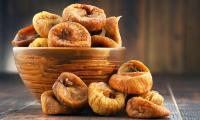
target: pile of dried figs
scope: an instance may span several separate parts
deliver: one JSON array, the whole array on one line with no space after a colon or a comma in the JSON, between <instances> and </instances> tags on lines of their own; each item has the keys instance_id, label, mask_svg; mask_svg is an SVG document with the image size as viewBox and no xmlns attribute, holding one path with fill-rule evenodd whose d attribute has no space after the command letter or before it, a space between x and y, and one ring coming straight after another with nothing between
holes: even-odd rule
<instances>
[{"instance_id":1,"label":"pile of dried figs","mask_svg":"<svg viewBox=\"0 0 200 120\"><path fill-rule=\"evenodd\" d=\"M100 115L112 115L124 110L126 106L126 111L129 117L136 118L158 118L168 116L171 112L166 108L164 106L164 99L157 91L151 90L153 83L151 74L149 70L142 62L135 60L130 60L120 66L117 73L112 75L109 80L108 84L104 82L96 82L90 83L88 87L79 77L72 73L66 72L61 73L57 80L50 91L45 91L41 96L41 101L42 109L45 114L72 114L77 113L86 108L90 106L93 112Z\"/></svg>"},{"instance_id":2,"label":"pile of dried figs","mask_svg":"<svg viewBox=\"0 0 200 120\"><path fill-rule=\"evenodd\" d=\"M171 112L163 106L164 98L157 92L152 90L153 82L150 71L142 62L135 60L131 60L121 65L116 74L112 75L107 83L103 82L94 82L87 86L77 75L67 72L62 72L52 87L52 90L46 91L41 95L41 101L42 111L46 114L71 114L78 113L89 106L94 113L101 115L112 115L124 110L126 110L129 117L136 118L155 118L168 116ZM121 47L122 43L118 24L120 17L106 17L104 10L92 5L80 4L73 4L66 7L63 11L62 17L58 15L44 11L36 14L33 18L33 24L19 30L12 42L13 46L22 47Z\"/></svg>"},{"instance_id":3,"label":"pile of dried figs","mask_svg":"<svg viewBox=\"0 0 200 120\"><path fill-rule=\"evenodd\" d=\"M32 21L32 25L23 28L18 31L13 41L12 40L12 45L18 47L111 47L109 48L117 47L121 47L122 43L118 24L120 17L114 17L116 16L106 18L106 15L103 9L101 9L95 6L83 4L73 4L68 6L63 10L62 17L58 15L49 12L43 11L35 14Z\"/></svg>"}]
</instances>

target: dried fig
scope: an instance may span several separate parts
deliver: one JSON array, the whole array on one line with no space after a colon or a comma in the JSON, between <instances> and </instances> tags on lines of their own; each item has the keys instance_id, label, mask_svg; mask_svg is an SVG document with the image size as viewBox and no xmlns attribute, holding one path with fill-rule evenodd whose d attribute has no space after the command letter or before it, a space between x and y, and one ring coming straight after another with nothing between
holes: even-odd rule
<instances>
[{"instance_id":1,"label":"dried fig","mask_svg":"<svg viewBox=\"0 0 200 120\"><path fill-rule=\"evenodd\" d=\"M49 31L48 40L48 46L53 47L90 47L91 45L91 37L89 33L81 24L73 22L64 22L56 25Z\"/></svg>"},{"instance_id":2,"label":"dried fig","mask_svg":"<svg viewBox=\"0 0 200 120\"><path fill-rule=\"evenodd\" d=\"M73 4L67 7L63 10L63 14L62 14L64 22L65 21L70 21L77 22L84 26L85 27L90 31L96 31L100 30L104 27L106 20L106 16L103 9L101 9L95 6L83 4Z\"/></svg>"},{"instance_id":3,"label":"dried fig","mask_svg":"<svg viewBox=\"0 0 200 120\"><path fill-rule=\"evenodd\" d=\"M129 100L128 101L126 107L126 111L129 117L136 118L159 118L167 116L170 114L170 111L166 108L162 106L157 105L152 102L140 97L134 97Z\"/></svg>"},{"instance_id":4,"label":"dried fig","mask_svg":"<svg viewBox=\"0 0 200 120\"><path fill-rule=\"evenodd\" d=\"M119 111L124 107L125 101L125 97L123 93L117 92L111 89L106 83L102 82L94 82L90 84L88 88L88 101L90 106L94 112L100 115L108 115L113 114Z\"/></svg>"},{"instance_id":5,"label":"dried fig","mask_svg":"<svg viewBox=\"0 0 200 120\"><path fill-rule=\"evenodd\" d=\"M127 62L123 64L122 64L118 70L118 74L123 73L125 73L130 72L128 73L133 72L149 72L150 70L141 62L137 60L131 60Z\"/></svg>"},{"instance_id":6,"label":"dried fig","mask_svg":"<svg viewBox=\"0 0 200 120\"><path fill-rule=\"evenodd\" d=\"M48 90L50 91L45 91L41 96L41 101L42 111L46 114L66 114L71 113L72 110L70 108L66 107L58 102L55 96L54 95L52 90Z\"/></svg>"},{"instance_id":7,"label":"dried fig","mask_svg":"<svg viewBox=\"0 0 200 120\"><path fill-rule=\"evenodd\" d=\"M112 48L119 47L119 44L118 44L114 41L111 39L107 37L98 35L94 35L91 37L92 43L92 47L107 47Z\"/></svg>"},{"instance_id":8,"label":"dried fig","mask_svg":"<svg viewBox=\"0 0 200 120\"><path fill-rule=\"evenodd\" d=\"M164 98L156 91L150 91L146 93L145 93L139 96L145 99L154 103L155 104L159 105L163 105L164 101Z\"/></svg>"},{"instance_id":9,"label":"dried fig","mask_svg":"<svg viewBox=\"0 0 200 120\"><path fill-rule=\"evenodd\" d=\"M122 43L121 36L119 31L119 27L118 23L121 17L110 17L106 19L106 23L104 28L106 32L106 34L105 35L113 40L120 46L122 45Z\"/></svg>"},{"instance_id":10,"label":"dried fig","mask_svg":"<svg viewBox=\"0 0 200 120\"><path fill-rule=\"evenodd\" d=\"M103 30L93 31L89 31L89 32L91 36L96 35L101 35L105 36L105 29L101 29Z\"/></svg>"},{"instance_id":11,"label":"dried fig","mask_svg":"<svg viewBox=\"0 0 200 120\"><path fill-rule=\"evenodd\" d=\"M109 85L113 88L119 91L130 94L142 94L148 92L152 87L153 83L151 74L149 70L143 63L136 60L131 60L126 63L122 64L118 70L118 74L116 74L112 75L109 81Z\"/></svg>"},{"instance_id":12,"label":"dried fig","mask_svg":"<svg viewBox=\"0 0 200 120\"><path fill-rule=\"evenodd\" d=\"M116 74L112 75L109 81L109 85L114 89L125 93L132 94L142 94L148 92L152 87L152 82L153 84L152 78L150 72L143 72L145 73L139 72L134 72L136 73L128 74L129 73L125 74Z\"/></svg>"},{"instance_id":13,"label":"dried fig","mask_svg":"<svg viewBox=\"0 0 200 120\"><path fill-rule=\"evenodd\" d=\"M59 101L63 104L73 109L79 109L87 105L87 90L88 90L87 86L79 77L72 73L66 72L62 72L64 73L61 73L57 80L54 84L53 87L53 91L55 95L58 100Z\"/></svg>"},{"instance_id":14,"label":"dried fig","mask_svg":"<svg viewBox=\"0 0 200 120\"><path fill-rule=\"evenodd\" d=\"M12 39L12 45L18 47L25 47L29 46L29 44L33 41L39 36L35 30L33 26L34 25L30 25L28 26L27 26L19 30L16 35L14 39L13 41Z\"/></svg>"},{"instance_id":15,"label":"dried fig","mask_svg":"<svg viewBox=\"0 0 200 120\"><path fill-rule=\"evenodd\" d=\"M37 38L31 43L30 43L29 47L48 47L47 38Z\"/></svg>"},{"instance_id":16,"label":"dried fig","mask_svg":"<svg viewBox=\"0 0 200 120\"><path fill-rule=\"evenodd\" d=\"M62 22L62 18L58 15L44 11L37 13L33 18L32 23L33 21L33 25L38 34L42 37L47 38L49 31L53 26L61 22Z\"/></svg>"}]
</instances>

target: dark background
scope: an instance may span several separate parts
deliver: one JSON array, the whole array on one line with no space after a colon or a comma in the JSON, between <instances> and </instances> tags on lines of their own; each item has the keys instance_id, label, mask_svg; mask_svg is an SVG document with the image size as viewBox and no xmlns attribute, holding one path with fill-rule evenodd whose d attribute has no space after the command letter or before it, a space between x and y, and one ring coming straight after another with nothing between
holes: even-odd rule
<instances>
[{"instance_id":1,"label":"dark background","mask_svg":"<svg viewBox=\"0 0 200 120\"><path fill-rule=\"evenodd\" d=\"M65 0L1 0L0 3L0 72L16 72L16 70L12 54L12 47L10 43L18 30L27 25L31 24L33 15L41 11L49 11L61 15L64 8L68 5L74 3L88 3L103 8L108 16L122 16L120 23L120 30L123 40L123 44L127 49L127 60L132 59L139 59L149 66L153 73L176 73L180 74L185 73L200 73L200 52L199 48L200 44L200 0L127 0L73 0L69 1Z\"/></svg>"}]
</instances>

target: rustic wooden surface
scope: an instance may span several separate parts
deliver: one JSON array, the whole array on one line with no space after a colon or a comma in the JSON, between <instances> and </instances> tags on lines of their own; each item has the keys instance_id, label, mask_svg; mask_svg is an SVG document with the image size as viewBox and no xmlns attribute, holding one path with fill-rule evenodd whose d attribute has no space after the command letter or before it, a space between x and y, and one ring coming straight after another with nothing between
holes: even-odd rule
<instances>
[{"instance_id":1,"label":"rustic wooden surface","mask_svg":"<svg viewBox=\"0 0 200 120\"><path fill-rule=\"evenodd\" d=\"M5 120L10 120L17 119L21 120L30 119L41 119L60 120L69 119L67 120L76 119L81 119L79 120L88 119L98 119L96 120L105 119L109 119L113 120L120 119L124 120L125 119L129 119L125 112L112 116L107 117L105 116L98 116L92 113L92 111L88 109L77 115L55 116L50 116L44 115L41 111L40 105L33 98L24 86L22 82L17 74L5 74L1 73L0 76L0 119ZM153 75L154 79L154 89L159 91L165 98L165 106L170 109L172 113L169 117L164 119L185 120L195 120L200 119L199 115L200 113L200 77L193 75Z\"/></svg>"}]
</instances>

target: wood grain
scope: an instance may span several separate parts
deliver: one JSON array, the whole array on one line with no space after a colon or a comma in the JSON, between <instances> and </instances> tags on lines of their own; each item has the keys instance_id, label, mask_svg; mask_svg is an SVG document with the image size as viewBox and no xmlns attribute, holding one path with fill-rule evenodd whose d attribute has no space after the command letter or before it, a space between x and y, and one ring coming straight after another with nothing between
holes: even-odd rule
<instances>
[{"instance_id":1,"label":"wood grain","mask_svg":"<svg viewBox=\"0 0 200 120\"><path fill-rule=\"evenodd\" d=\"M199 68L200 54L198 53L199 49L199 45L200 43L199 38L200 40L200 33L199 35L200 29L200 18L199 9L200 1L198 0L188 0L187 5L188 6L187 13L187 38L185 52L186 50L186 57L185 68L186 72L192 72L199 73Z\"/></svg>"},{"instance_id":2,"label":"wood grain","mask_svg":"<svg viewBox=\"0 0 200 120\"><path fill-rule=\"evenodd\" d=\"M17 47L19 48L14 48L15 61L19 74L27 88L31 91L34 96L40 101L40 96L44 91L51 90L54 83L62 72L71 72L77 75L87 84L97 81L102 81L106 82L113 73L115 73L122 62L124 58L125 48L115 48L111 49L107 48L54 48L23 48Z\"/></svg>"},{"instance_id":3,"label":"wood grain","mask_svg":"<svg viewBox=\"0 0 200 120\"><path fill-rule=\"evenodd\" d=\"M148 64L149 64L152 71L156 72L165 70L168 71L170 64L169 62L170 58L170 34L171 21L170 18L170 1L163 1L165 0L158 1L152 0L154 1L149 1L148 6L147 6L149 10L147 14L149 15L147 19L147 23L148 29L147 27L148 32L147 37L147 45L148 43L147 50L147 54ZM159 58L160 59L155 59L155 58Z\"/></svg>"},{"instance_id":4,"label":"wood grain","mask_svg":"<svg viewBox=\"0 0 200 120\"><path fill-rule=\"evenodd\" d=\"M156 72L165 71L169 73L171 72L176 73L181 73L185 71L184 67L187 63L185 60L185 51L187 28L186 30L187 20L186 22L187 14L187 2L186 0L182 1L181 0L171 1L160 0L160 1L153 0L151 1L144 1L146 2L145 25L145 29L148 31L141 31L147 34L144 34L145 38L146 51L145 54L146 60L153 72Z\"/></svg>"},{"instance_id":5,"label":"wood grain","mask_svg":"<svg viewBox=\"0 0 200 120\"><path fill-rule=\"evenodd\" d=\"M133 50L134 52L131 54L135 54L135 58L137 58L139 60L143 61L145 63L147 62L147 58L145 53L147 44L145 43L146 41L146 33L147 35L146 28L146 20L145 20L147 16L145 15L147 14L146 11L147 2L146 4L145 0L141 0L137 2L138 6L136 10L137 27L138 31L137 32L137 37L135 38Z\"/></svg>"},{"instance_id":6,"label":"wood grain","mask_svg":"<svg viewBox=\"0 0 200 120\"><path fill-rule=\"evenodd\" d=\"M172 14L171 20L172 18L171 35L171 39L169 40L171 43L170 56L171 54L170 65L169 71L173 72L178 73L184 72L184 64L186 64L185 57L185 50L187 29L186 25L187 23L187 14L185 14L187 10L186 11L187 5L187 1L185 0L176 0L176 1L171 3L172 5L173 3L171 12Z\"/></svg>"}]
</instances>

